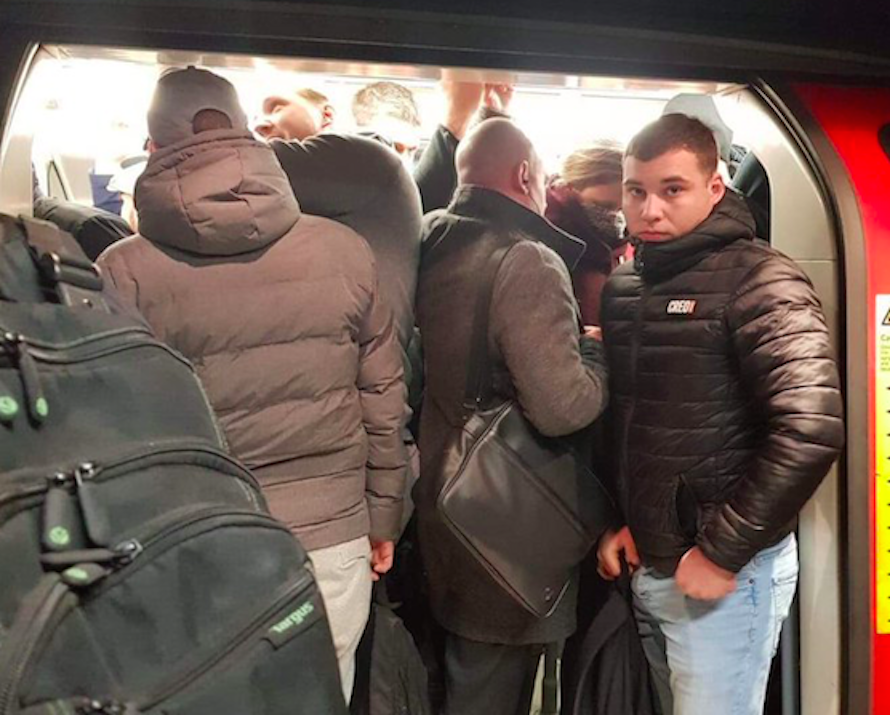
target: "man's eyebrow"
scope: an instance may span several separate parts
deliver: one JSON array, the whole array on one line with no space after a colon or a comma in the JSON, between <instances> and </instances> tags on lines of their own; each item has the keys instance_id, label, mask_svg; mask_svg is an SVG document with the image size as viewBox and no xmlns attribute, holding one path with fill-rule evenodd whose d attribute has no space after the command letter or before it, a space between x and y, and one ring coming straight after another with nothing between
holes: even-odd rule
<instances>
[{"instance_id":1,"label":"man's eyebrow","mask_svg":"<svg viewBox=\"0 0 890 715\"><path fill-rule=\"evenodd\" d=\"M682 176L677 175L673 176L667 177L661 180L661 184L675 183L679 183L686 184L690 183L688 179Z\"/></svg>"},{"instance_id":2,"label":"man's eyebrow","mask_svg":"<svg viewBox=\"0 0 890 715\"><path fill-rule=\"evenodd\" d=\"M641 182L638 181L634 179L625 179L623 183L625 187L626 186L642 186Z\"/></svg>"}]
</instances>

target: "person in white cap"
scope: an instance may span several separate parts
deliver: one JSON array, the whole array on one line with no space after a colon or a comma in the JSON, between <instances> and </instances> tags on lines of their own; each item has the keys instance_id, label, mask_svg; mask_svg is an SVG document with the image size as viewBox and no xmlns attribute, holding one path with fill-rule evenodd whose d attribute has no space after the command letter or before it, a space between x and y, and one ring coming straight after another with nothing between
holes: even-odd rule
<instances>
[{"instance_id":1,"label":"person in white cap","mask_svg":"<svg viewBox=\"0 0 890 715\"><path fill-rule=\"evenodd\" d=\"M100 269L124 298L142 313L158 336L194 362L234 453L251 468L263 487L272 514L286 524L308 550L323 595L340 664L344 695L349 699L354 678L355 652L369 615L372 583L390 568L402 512L406 458L400 430L406 409L401 356L391 318L379 299L375 264L369 246L352 230L331 220L303 214L272 149L252 136L233 85L210 72L190 67L161 76L148 115L152 154L134 190L141 234L114 245L99 258Z\"/></svg>"}]
</instances>

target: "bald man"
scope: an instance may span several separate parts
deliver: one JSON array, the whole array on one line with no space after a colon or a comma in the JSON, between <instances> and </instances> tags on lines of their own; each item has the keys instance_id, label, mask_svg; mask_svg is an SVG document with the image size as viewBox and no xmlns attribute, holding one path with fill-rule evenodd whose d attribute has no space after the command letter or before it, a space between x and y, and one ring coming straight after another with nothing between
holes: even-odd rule
<instances>
[{"instance_id":1,"label":"bald man","mask_svg":"<svg viewBox=\"0 0 890 715\"><path fill-rule=\"evenodd\" d=\"M488 343L494 377L493 388L497 396L517 398L528 418L545 436L569 435L589 425L605 408L607 375L600 342L582 332L568 271L583 251L583 245L542 218L545 199L544 170L530 140L509 120L492 119L477 126L461 143L457 157L459 186L451 205L426 217L417 306L418 324L423 336L426 370L426 389L421 426L421 478L416 491L421 552L428 575L432 613L447 633L445 650L446 708L447 715L528 715L538 658L545 644L566 638L575 629L575 583L550 617L537 620L500 588L443 522L434 505L441 486L441 462L445 445L455 426L462 424L464 395L470 352L472 318L478 291L496 270L489 319ZM517 532L538 528L542 525L516 523ZM504 257L499 266L492 263L495 252Z\"/></svg>"}]
</instances>

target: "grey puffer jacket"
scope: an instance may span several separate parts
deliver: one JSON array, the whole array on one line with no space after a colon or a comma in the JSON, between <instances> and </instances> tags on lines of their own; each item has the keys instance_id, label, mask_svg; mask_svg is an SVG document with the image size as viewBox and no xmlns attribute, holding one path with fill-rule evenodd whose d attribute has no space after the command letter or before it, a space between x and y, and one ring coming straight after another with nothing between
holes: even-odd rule
<instances>
[{"instance_id":1,"label":"grey puffer jacket","mask_svg":"<svg viewBox=\"0 0 890 715\"><path fill-rule=\"evenodd\" d=\"M603 295L603 326L610 371L618 481L626 518L644 562L665 573L672 574L685 551L697 544L709 559L728 570L738 571L759 551L781 540L794 527L795 519L839 453L844 437L843 412L837 367L819 300L809 280L793 261L753 237L754 223L741 198L730 193L694 232L667 243L641 245L634 263L623 264L610 278Z\"/></svg>"},{"instance_id":2,"label":"grey puffer jacket","mask_svg":"<svg viewBox=\"0 0 890 715\"><path fill-rule=\"evenodd\" d=\"M113 245L100 258L100 267L123 297L142 313L158 336L194 362L234 453L254 471L264 489L273 515L285 522L311 551L367 535L379 540L395 538L399 529L406 460L400 429L406 407L400 352L390 316L379 301L375 265L368 244L349 228L329 220L303 214L271 149L242 131L210 131L153 154L135 192L142 234Z\"/></svg>"}]
</instances>

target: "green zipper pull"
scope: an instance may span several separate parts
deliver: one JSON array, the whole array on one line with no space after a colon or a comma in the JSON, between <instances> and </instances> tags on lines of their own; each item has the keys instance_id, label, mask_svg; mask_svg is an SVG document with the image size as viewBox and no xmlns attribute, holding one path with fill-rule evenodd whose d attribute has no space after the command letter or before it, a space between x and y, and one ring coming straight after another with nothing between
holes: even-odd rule
<instances>
[{"instance_id":1,"label":"green zipper pull","mask_svg":"<svg viewBox=\"0 0 890 715\"><path fill-rule=\"evenodd\" d=\"M83 588L91 586L104 578L110 574L113 570L96 563L80 563L65 569L61 574L62 581L73 588Z\"/></svg>"},{"instance_id":2,"label":"green zipper pull","mask_svg":"<svg viewBox=\"0 0 890 715\"><path fill-rule=\"evenodd\" d=\"M21 376L28 413L33 422L38 425L42 424L49 415L49 405L43 393L38 369L25 341L21 335L14 333L8 332L3 335L2 340L3 347L17 365Z\"/></svg>"},{"instance_id":3,"label":"green zipper pull","mask_svg":"<svg viewBox=\"0 0 890 715\"><path fill-rule=\"evenodd\" d=\"M7 388L0 379L0 424L8 425L12 425L20 410L19 404L13 395L12 391Z\"/></svg>"},{"instance_id":4,"label":"green zipper pull","mask_svg":"<svg viewBox=\"0 0 890 715\"><path fill-rule=\"evenodd\" d=\"M75 481L73 475L63 472L58 472L47 478L48 488L43 507L42 532L41 540L44 551L54 553L70 551L83 548L85 544L83 530L81 513L74 490Z\"/></svg>"}]
</instances>

